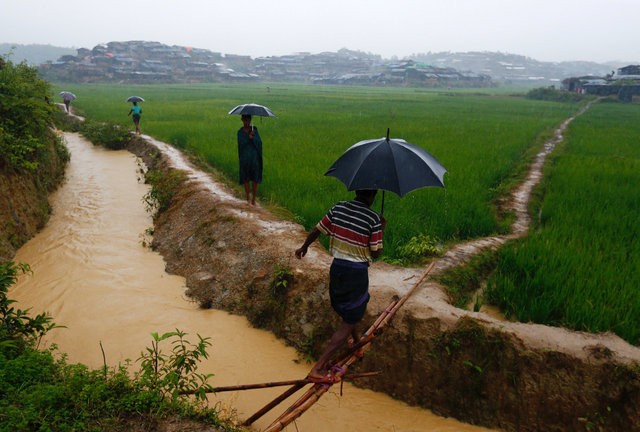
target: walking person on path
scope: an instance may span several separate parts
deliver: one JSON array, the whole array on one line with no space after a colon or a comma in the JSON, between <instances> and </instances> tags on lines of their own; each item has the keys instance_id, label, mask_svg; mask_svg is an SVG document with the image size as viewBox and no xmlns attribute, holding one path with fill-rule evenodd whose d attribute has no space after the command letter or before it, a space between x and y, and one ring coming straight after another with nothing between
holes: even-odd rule
<instances>
[{"instance_id":1,"label":"walking person on path","mask_svg":"<svg viewBox=\"0 0 640 432\"><path fill-rule=\"evenodd\" d=\"M137 134L140 134L140 131L139 124L142 112L142 109L135 100L132 106L128 114L128 115L132 115L133 120L136 130L135 130Z\"/></svg>"},{"instance_id":2,"label":"walking person on path","mask_svg":"<svg viewBox=\"0 0 640 432\"><path fill-rule=\"evenodd\" d=\"M252 116L244 114L241 118L244 125L237 131L237 138L239 162L239 183L244 185L247 203L255 206L258 184L262 182L263 161L262 150L262 142L260 136L256 127L251 125Z\"/></svg>"},{"instance_id":3,"label":"walking person on path","mask_svg":"<svg viewBox=\"0 0 640 432\"><path fill-rule=\"evenodd\" d=\"M332 382L328 364L336 350L350 337L353 342L360 340L356 325L362 320L370 297L369 290L368 268L372 260L381 256L383 247L383 231L386 226L386 220L370 208L374 201L378 190L357 190L355 199L351 201L341 201L335 204L316 226L308 234L302 246L295 251L295 255L299 260L306 255L310 245L322 234L330 237L330 252L334 259L330 268L330 283L329 290L332 308L342 318L342 322L331 338L325 350L313 367L307 378L315 382Z\"/></svg>"},{"instance_id":4,"label":"walking person on path","mask_svg":"<svg viewBox=\"0 0 640 432\"><path fill-rule=\"evenodd\" d=\"M65 107L67 113L70 113L70 107L71 99L67 97L66 96L63 100Z\"/></svg>"}]
</instances>

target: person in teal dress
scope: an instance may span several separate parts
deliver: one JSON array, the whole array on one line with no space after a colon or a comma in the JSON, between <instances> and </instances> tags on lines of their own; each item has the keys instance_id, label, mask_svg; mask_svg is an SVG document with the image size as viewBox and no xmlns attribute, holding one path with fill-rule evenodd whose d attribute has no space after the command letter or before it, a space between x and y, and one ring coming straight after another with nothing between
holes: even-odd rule
<instances>
[{"instance_id":1,"label":"person in teal dress","mask_svg":"<svg viewBox=\"0 0 640 432\"><path fill-rule=\"evenodd\" d=\"M136 101L135 102L134 100L133 105L128 114L128 115L132 115L133 113L133 121L136 129L136 133L140 134L140 131L139 124L142 112L141 108Z\"/></svg>"},{"instance_id":2,"label":"person in teal dress","mask_svg":"<svg viewBox=\"0 0 640 432\"><path fill-rule=\"evenodd\" d=\"M243 126L238 130L237 135L239 163L239 183L244 186L247 202L251 205L255 205L258 184L262 182L263 161L262 150L262 142L260 136L256 127L251 125L252 116L248 115L242 115Z\"/></svg>"}]
</instances>

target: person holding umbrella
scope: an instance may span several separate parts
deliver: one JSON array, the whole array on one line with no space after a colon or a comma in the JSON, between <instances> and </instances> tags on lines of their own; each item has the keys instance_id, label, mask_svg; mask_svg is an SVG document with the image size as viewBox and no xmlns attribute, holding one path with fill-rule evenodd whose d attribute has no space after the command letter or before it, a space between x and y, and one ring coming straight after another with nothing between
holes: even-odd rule
<instances>
[{"instance_id":1,"label":"person holding umbrella","mask_svg":"<svg viewBox=\"0 0 640 432\"><path fill-rule=\"evenodd\" d=\"M59 93L61 94L60 95L63 99L63 100L65 107L67 113L70 113L70 105L71 101L75 100L76 98L75 94L72 93L67 91L63 91Z\"/></svg>"},{"instance_id":2,"label":"person holding umbrella","mask_svg":"<svg viewBox=\"0 0 640 432\"><path fill-rule=\"evenodd\" d=\"M136 133L140 135L140 131L139 124L142 112L142 109L140 105L138 105L138 101L134 100L131 108L127 116L132 115L133 121L136 129Z\"/></svg>"},{"instance_id":3,"label":"person holding umbrella","mask_svg":"<svg viewBox=\"0 0 640 432\"><path fill-rule=\"evenodd\" d=\"M239 162L239 183L244 185L247 203L251 205L255 205L258 185L262 180L263 163L262 150L262 142L257 128L251 125L252 116L244 113L241 117L243 125L237 132L237 138Z\"/></svg>"},{"instance_id":4,"label":"person holding umbrella","mask_svg":"<svg viewBox=\"0 0 640 432\"><path fill-rule=\"evenodd\" d=\"M329 362L336 351L349 337L356 343L360 338L356 326L363 318L370 297L368 289L368 268L372 260L381 256L383 247L383 232L386 226L386 219L371 209L378 190L356 190L355 200L349 201L341 201L335 204L321 220L308 234L302 246L295 251L295 255L299 260L306 255L310 245L322 234L330 237L330 252L334 259L330 268L330 282L329 289L331 304L335 312L342 318L342 322L329 341L327 346L310 372L307 378L315 382L332 382L332 377L329 373Z\"/></svg>"}]
</instances>

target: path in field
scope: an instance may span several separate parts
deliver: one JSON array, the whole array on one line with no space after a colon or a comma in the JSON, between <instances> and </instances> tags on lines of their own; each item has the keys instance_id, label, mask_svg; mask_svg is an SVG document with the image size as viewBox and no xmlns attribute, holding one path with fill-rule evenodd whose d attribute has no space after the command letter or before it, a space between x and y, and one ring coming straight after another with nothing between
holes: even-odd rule
<instances>
[{"instance_id":1,"label":"path in field","mask_svg":"<svg viewBox=\"0 0 640 432\"><path fill-rule=\"evenodd\" d=\"M532 219L527 211L532 191L542 178L542 171L547 157L564 138L564 134L569 124L577 117L587 111L596 100L588 103L576 114L563 121L555 131L553 137L545 143L543 149L536 156L523 183L512 192L510 199L504 205L504 209L512 212L516 215L516 219L511 226L511 233L507 235L485 237L458 244L447 251L445 255L436 262L432 275L440 274L452 267L467 263L471 258L486 249L496 249L509 240L526 236ZM431 280L426 284L431 287L438 287L440 291L444 289L435 281Z\"/></svg>"}]
</instances>

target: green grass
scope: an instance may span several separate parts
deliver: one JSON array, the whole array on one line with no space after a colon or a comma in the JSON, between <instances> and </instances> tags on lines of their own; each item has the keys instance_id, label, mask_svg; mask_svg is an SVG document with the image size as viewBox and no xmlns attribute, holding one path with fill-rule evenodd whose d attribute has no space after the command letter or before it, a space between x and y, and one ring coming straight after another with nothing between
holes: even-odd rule
<instances>
[{"instance_id":1,"label":"green grass","mask_svg":"<svg viewBox=\"0 0 640 432\"><path fill-rule=\"evenodd\" d=\"M596 105L572 123L566 137L566 145L548 165L537 227L524 239L501 250L498 271L490 280L490 300L521 321L560 325L591 332L612 331L633 344L640 344L640 227L640 142L640 105L606 104Z\"/></svg>"},{"instance_id":2,"label":"green grass","mask_svg":"<svg viewBox=\"0 0 640 432\"><path fill-rule=\"evenodd\" d=\"M264 181L259 190L263 202L276 204L290 210L307 229L316 223L335 201L353 197L338 180L322 175L348 147L361 140L382 137L390 127L392 137L399 137L424 148L438 158L449 171L445 176L446 189L428 188L413 192L401 199L393 194L386 193L385 216L389 222L385 237L385 257L398 258L397 250L414 236L423 233L446 243L505 231L506 225L497 219L492 203L521 166L523 157L540 143L540 138L577 110L578 105L528 100L501 92L494 93L462 91L448 92L414 89L283 85L236 85L195 84L154 86L77 85L65 86L79 96L75 106L92 119L120 122L133 129L125 99L134 93L145 97L141 127L143 132L199 155L222 172L229 183L235 184L238 173L236 131L241 125L239 117L226 114L237 104L251 102L267 105L277 114L277 118L255 118L264 143L265 172Z\"/></svg>"}]
</instances>

